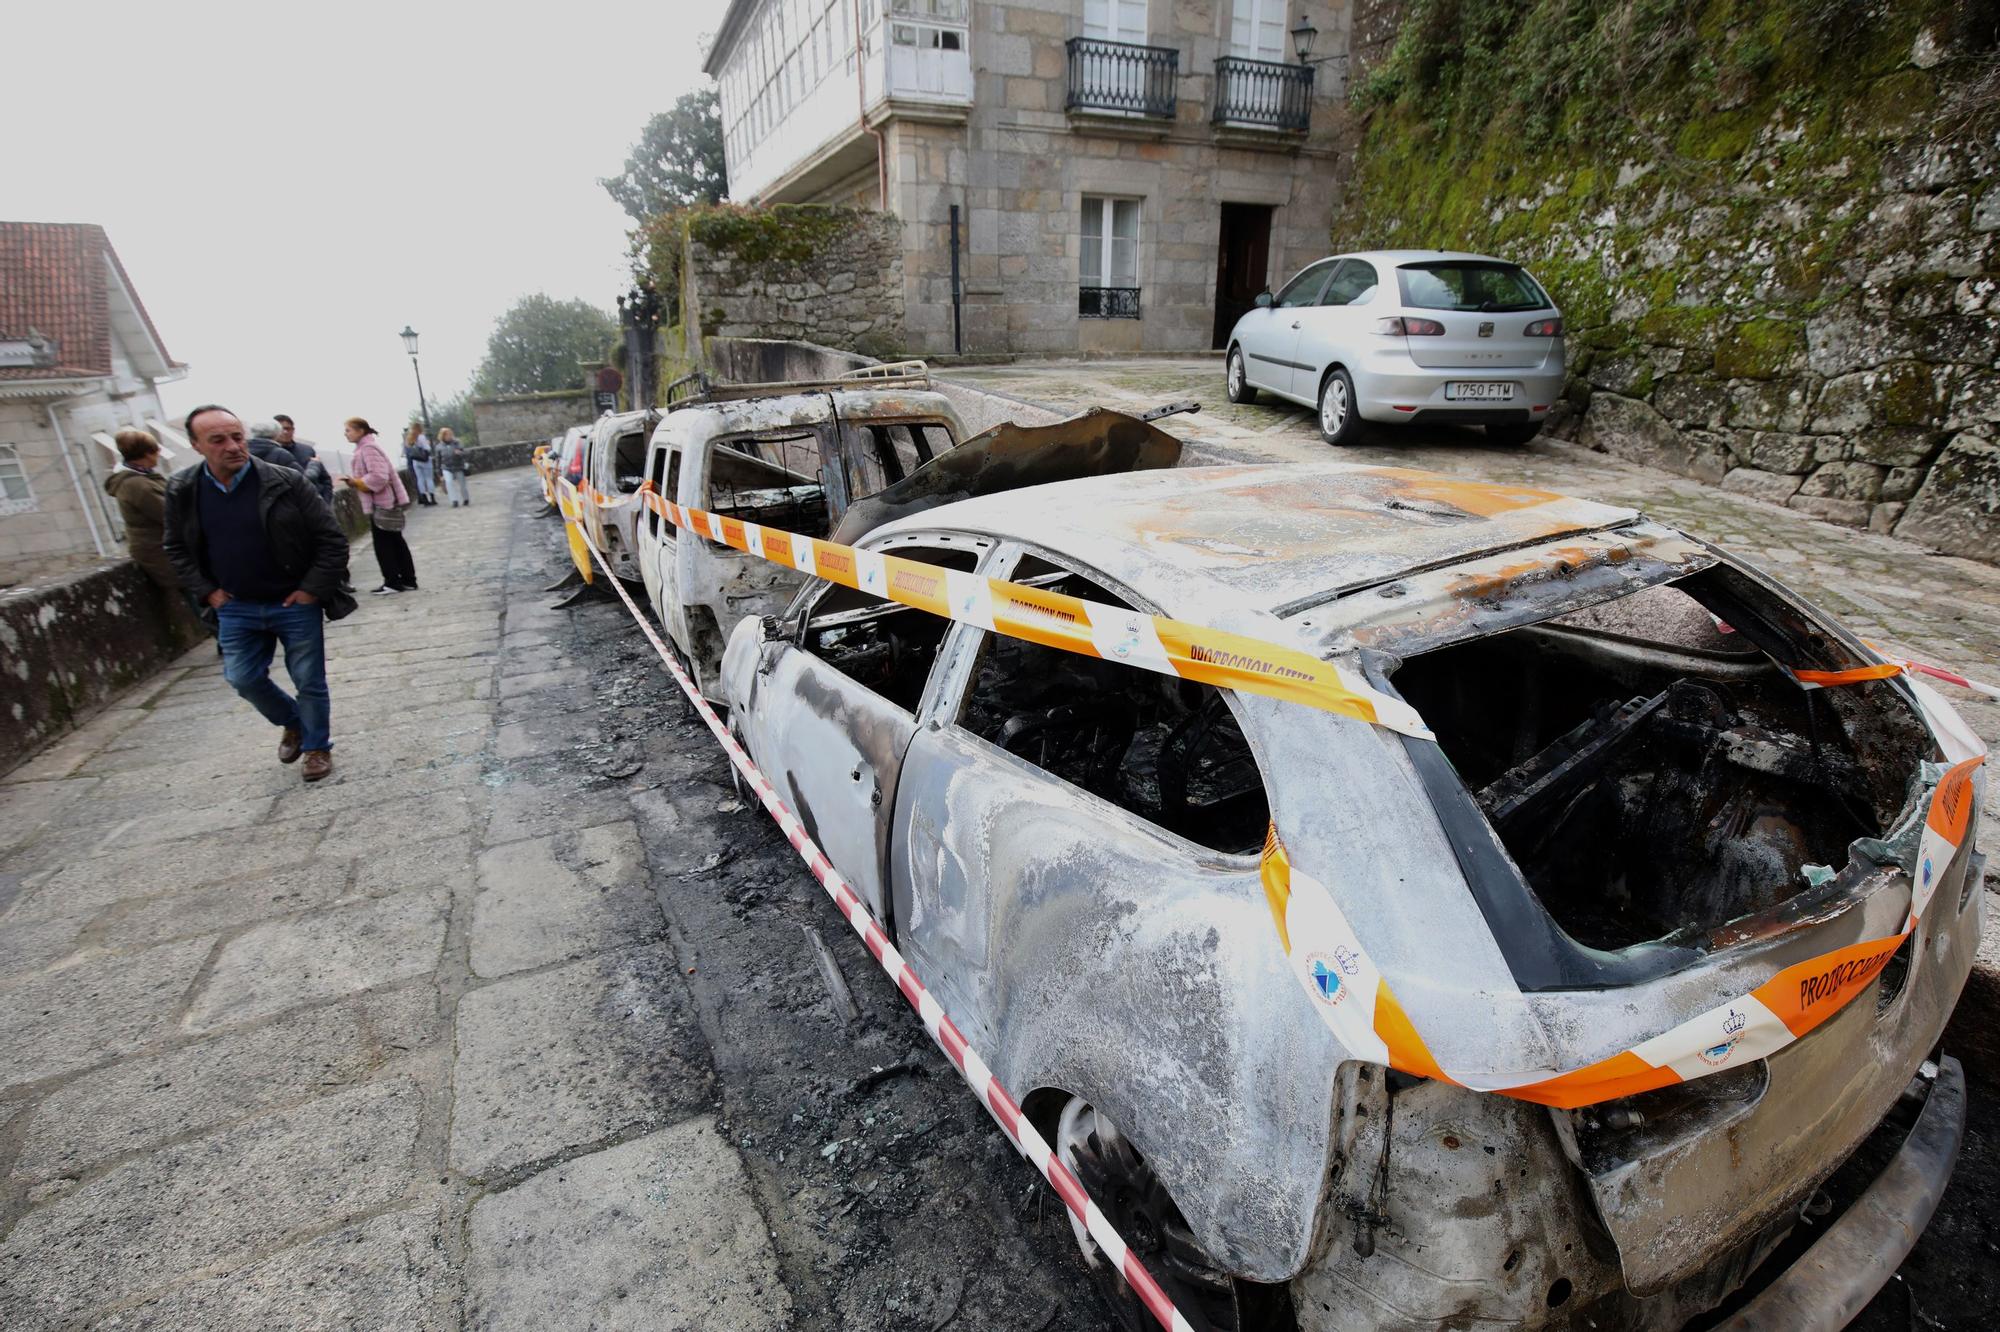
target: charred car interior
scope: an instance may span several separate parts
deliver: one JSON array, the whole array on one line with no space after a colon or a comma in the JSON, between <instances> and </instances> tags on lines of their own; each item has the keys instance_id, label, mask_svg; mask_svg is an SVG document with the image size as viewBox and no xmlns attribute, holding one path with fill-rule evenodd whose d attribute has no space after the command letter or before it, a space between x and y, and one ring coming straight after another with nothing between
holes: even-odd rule
<instances>
[{"instance_id":1,"label":"charred car interior","mask_svg":"<svg viewBox=\"0 0 2000 1332\"><path fill-rule=\"evenodd\" d=\"M1883 836L1913 798L1908 779L1930 750L1919 720L1886 689L1878 699L1834 689L1802 689L1771 658L1812 661L1808 644L1774 644L1770 656L1750 637L1759 599L1746 581L1721 568L1533 625L1411 657L1392 674L1393 683L1438 732L1441 747L1547 911L1572 938L1588 948L1614 950L1649 941L1697 942L1730 920L1765 912L1833 877L1856 839ZM1715 606L1734 607L1745 629L1725 632L1704 596Z\"/></svg>"}]
</instances>

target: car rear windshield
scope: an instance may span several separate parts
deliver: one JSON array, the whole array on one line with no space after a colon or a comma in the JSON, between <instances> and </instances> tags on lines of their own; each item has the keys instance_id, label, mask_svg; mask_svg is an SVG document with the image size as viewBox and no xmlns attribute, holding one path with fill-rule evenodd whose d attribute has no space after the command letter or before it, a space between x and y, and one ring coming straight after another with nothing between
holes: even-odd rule
<instances>
[{"instance_id":1,"label":"car rear windshield","mask_svg":"<svg viewBox=\"0 0 2000 1332\"><path fill-rule=\"evenodd\" d=\"M1550 308L1551 302L1534 280L1520 266L1496 261L1440 261L1401 266L1397 272L1402 301L1405 307L1453 311L1508 312Z\"/></svg>"}]
</instances>

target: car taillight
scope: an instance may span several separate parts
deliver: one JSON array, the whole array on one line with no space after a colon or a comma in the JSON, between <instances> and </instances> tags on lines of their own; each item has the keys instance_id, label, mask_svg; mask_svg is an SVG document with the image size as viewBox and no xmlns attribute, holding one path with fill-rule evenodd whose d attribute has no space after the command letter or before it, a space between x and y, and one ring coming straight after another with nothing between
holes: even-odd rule
<instances>
[{"instance_id":1,"label":"car taillight","mask_svg":"<svg viewBox=\"0 0 2000 1332\"><path fill-rule=\"evenodd\" d=\"M1377 321L1373 330L1379 335L1390 336L1441 336L1446 332L1443 324L1437 321L1415 317L1389 317Z\"/></svg>"},{"instance_id":2,"label":"car taillight","mask_svg":"<svg viewBox=\"0 0 2000 1332\"><path fill-rule=\"evenodd\" d=\"M1525 336L1534 337L1560 337L1564 335L1563 321L1559 318L1532 321L1525 329Z\"/></svg>"}]
</instances>

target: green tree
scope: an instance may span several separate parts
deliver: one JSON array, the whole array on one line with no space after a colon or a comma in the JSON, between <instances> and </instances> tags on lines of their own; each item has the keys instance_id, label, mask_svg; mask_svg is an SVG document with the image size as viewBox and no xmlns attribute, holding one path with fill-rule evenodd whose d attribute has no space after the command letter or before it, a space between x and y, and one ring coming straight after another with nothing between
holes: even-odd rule
<instances>
[{"instance_id":1,"label":"green tree","mask_svg":"<svg viewBox=\"0 0 2000 1332\"><path fill-rule=\"evenodd\" d=\"M450 426L460 444L471 445L477 442L471 391L462 390L450 396L429 401L429 420L434 439L437 431ZM424 420L422 408L412 408L408 415L408 422L421 424Z\"/></svg>"},{"instance_id":2,"label":"green tree","mask_svg":"<svg viewBox=\"0 0 2000 1332\"><path fill-rule=\"evenodd\" d=\"M496 321L485 356L474 378L474 390L482 395L542 392L577 388L581 383L579 362L600 363L606 348L619 331L613 316L583 300L558 301L539 293L521 298Z\"/></svg>"},{"instance_id":3,"label":"green tree","mask_svg":"<svg viewBox=\"0 0 2000 1332\"><path fill-rule=\"evenodd\" d=\"M671 110L652 116L627 158L623 172L599 182L636 222L643 223L653 216L690 204L719 202L727 191L726 166L717 91L710 89L681 96Z\"/></svg>"}]
</instances>

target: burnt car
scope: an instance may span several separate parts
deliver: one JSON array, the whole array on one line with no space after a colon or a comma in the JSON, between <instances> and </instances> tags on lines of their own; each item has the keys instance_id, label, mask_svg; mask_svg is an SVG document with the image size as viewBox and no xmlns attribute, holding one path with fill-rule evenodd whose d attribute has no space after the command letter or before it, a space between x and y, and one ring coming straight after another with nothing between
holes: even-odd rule
<instances>
[{"instance_id":1,"label":"burnt car","mask_svg":"<svg viewBox=\"0 0 2000 1332\"><path fill-rule=\"evenodd\" d=\"M1936 1048L1977 949L1985 900L1970 834L1978 742L1936 694L1884 672L1854 636L1749 564L1634 511L1384 466L1189 467L1030 485L943 504L846 535L861 548L941 565L952 605L989 576L1303 649L1417 709L1430 737L1046 646L820 582L802 589L782 616L738 625L721 669L733 729L950 1013L1183 1309L1215 1328L1677 1327L1730 1298L1786 1238L1824 1179L1887 1119L1913 1108L1949 1148L1896 1159L1921 1180L1862 1237L1873 1263L1831 1279L1880 1283L1916 1238L1948 1174L1963 1116L1963 1077ZM1113 1266L1080 1231L1085 1256L1127 1328L1148 1325ZM1306 885L1349 933L1345 946L1300 938ZM1961 821L1956 842L1926 831L1943 805Z\"/></svg>"},{"instance_id":2,"label":"burnt car","mask_svg":"<svg viewBox=\"0 0 2000 1332\"><path fill-rule=\"evenodd\" d=\"M644 510L635 498L646 480L645 465L650 438L662 414L655 409L602 414L588 429L587 441L581 453L582 473L596 500L582 506L582 525L585 538L603 557L616 576L636 581L641 577L637 560L638 527Z\"/></svg>"},{"instance_id":3,"label":"burnt car","mask_svg":"<svg viewBox=\"0 0 2000 1332\"><path fill-rule=\"evenodd\" d=\"M673 402L652 432L644 466L655 493L675 504L825 538L855 499L875 493L957 446L965 431L948 398L934 390L922 362L902 362L831 380L706 386ZM654 508L644 508L636 524L637 565L652 607L709 698L720 701L716 677L726 636L742 616L760 616L783 608L806 577L677 527Z\"/></svg>"}]
</instances>

